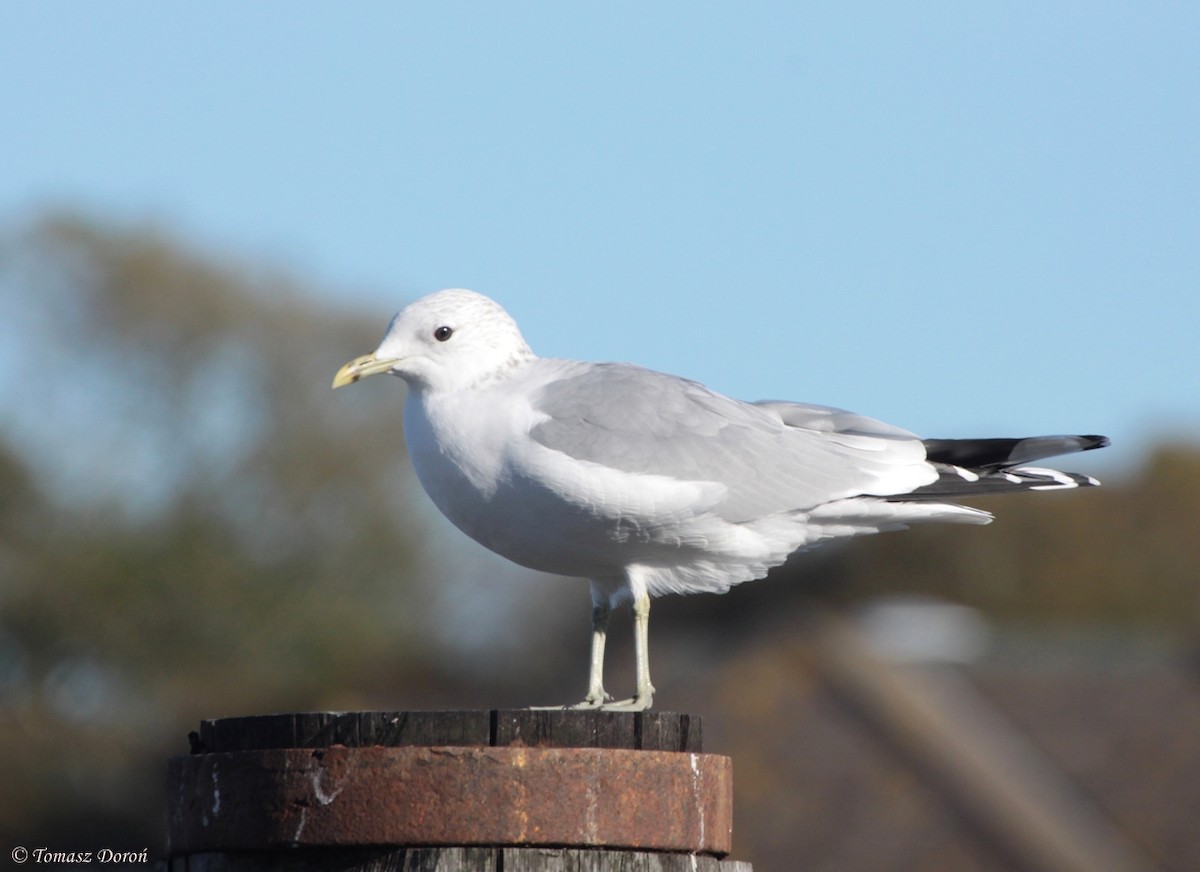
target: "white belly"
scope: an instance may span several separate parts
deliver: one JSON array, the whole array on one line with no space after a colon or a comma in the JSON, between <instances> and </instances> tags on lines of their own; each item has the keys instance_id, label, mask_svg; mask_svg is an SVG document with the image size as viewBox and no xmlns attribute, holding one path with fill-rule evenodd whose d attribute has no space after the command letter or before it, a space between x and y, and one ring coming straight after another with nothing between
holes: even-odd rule
<instances>
[{"instance_id":1,"label":"white belly","mask_svg":"<svg viewBox=\"0 0 1200 872\"><path fill-rule=\"evenodd\" d=\"M539 445L528 438L530 410L511 407L472 408L468 415L457 405L464 399L442 399L433 407L411 394L405 410L405 435L414 468L424 489L443 514L468 536L514 562L543 572L592 578L618 575L631 563L678 561L682 551L702 550L709 544L711 521L699 516L717 495L713 485L616 472L572 459Z\"/></svg>"}]
</instances>

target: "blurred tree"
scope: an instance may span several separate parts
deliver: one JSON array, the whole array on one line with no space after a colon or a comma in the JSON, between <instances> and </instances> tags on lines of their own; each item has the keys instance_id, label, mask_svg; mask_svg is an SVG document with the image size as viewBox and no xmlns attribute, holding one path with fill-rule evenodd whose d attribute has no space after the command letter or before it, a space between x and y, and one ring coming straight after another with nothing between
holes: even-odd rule
<instances>
[{"instance_id":1,"label":"blurred tree","mask_svg":"<svg viewBox=\"0 0 1200 872\"><path fill-rule=\"evenodd\" d=\"M428 638L415 542L421 530L406 498L412 484L398 430L399 396L393 383L388 402L366 391L331 396L329 381L340 362L377 342L379 324L330 311L286 279L192 255L153 230L113 231L77 217L59 215L5 240L0 288L5 370L0 389L8 447L0 455L0 766L5 775L0 817L19 845L75 807L94 820L107 814L154 848L162 838L158 808L162 760L198 718L228 712L350 705L372 689L401 682Z\"/></svg>"}]
</instances>

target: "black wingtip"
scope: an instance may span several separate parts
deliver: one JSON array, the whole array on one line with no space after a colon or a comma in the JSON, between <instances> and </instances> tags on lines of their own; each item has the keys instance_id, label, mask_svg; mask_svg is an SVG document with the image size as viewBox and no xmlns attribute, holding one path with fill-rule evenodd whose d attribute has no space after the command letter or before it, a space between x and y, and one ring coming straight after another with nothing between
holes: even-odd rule
<instances>
[{"instance_id":1,"label":"black wingtip","mask_svg":"<svg viewBox=\"0 0 1200 872\"><path fill-rule=\"evenodd\" d=\"M974 470L987 469L1002 469L1052 457L1105 447L1111 443L1107 437L1098 435L1054 435L1019 438L962 439L924 439L928 460L937 463L944 463Z\"/></svg>"}]
</instances>

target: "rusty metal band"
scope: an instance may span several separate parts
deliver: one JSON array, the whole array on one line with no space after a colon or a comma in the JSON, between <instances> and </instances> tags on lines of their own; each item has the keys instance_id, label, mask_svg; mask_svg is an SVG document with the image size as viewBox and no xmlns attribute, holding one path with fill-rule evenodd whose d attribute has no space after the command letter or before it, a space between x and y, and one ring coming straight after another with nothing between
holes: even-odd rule
<instances>
[{"instance_id":1,"label":"rusty metal band","mask_svg":"<svg viewBox=\"0 0 1200 872\"><path fill-rule=\"evenodd\" d=\"M586 748L458 747L335 747L202 754L171 759L169 773L170 853L274 849L289 846L412 846L416 845L583 846L728 855L732 845L732 775L730 758L711 754Z\"/></svg>"}]
</instances>

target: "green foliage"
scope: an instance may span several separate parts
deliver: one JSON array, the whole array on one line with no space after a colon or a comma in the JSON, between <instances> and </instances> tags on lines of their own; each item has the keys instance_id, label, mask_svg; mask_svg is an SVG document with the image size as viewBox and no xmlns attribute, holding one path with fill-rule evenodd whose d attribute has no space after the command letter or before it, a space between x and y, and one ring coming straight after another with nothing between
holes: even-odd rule
<instances>
[{"instance_id":1,"label":"green foliage","mask_svg":"<svg viewBox=\"0 0 1200 872\"><path fill-rule=\"evenodd\" d=\"M27 839L32 825L63 805L103 806L143 781L157 785L162 758L200 718L218 712L333 707L405 675L419 647L427 643L414 538L421 533L403 493L413 487L398 430L402 389L398 382L357 392L331 393L330 380L339 363L375 345L379 319L359 319L318 306L290 281L198 257L153 231L116 232L71 216L57 216L6 242L1 290L14 363L2 385L9 446L0 446L0 741L0 766L6 774L0 817ZM135 802L130 819L146 818Z\"/></svg>"}]
</instances>

